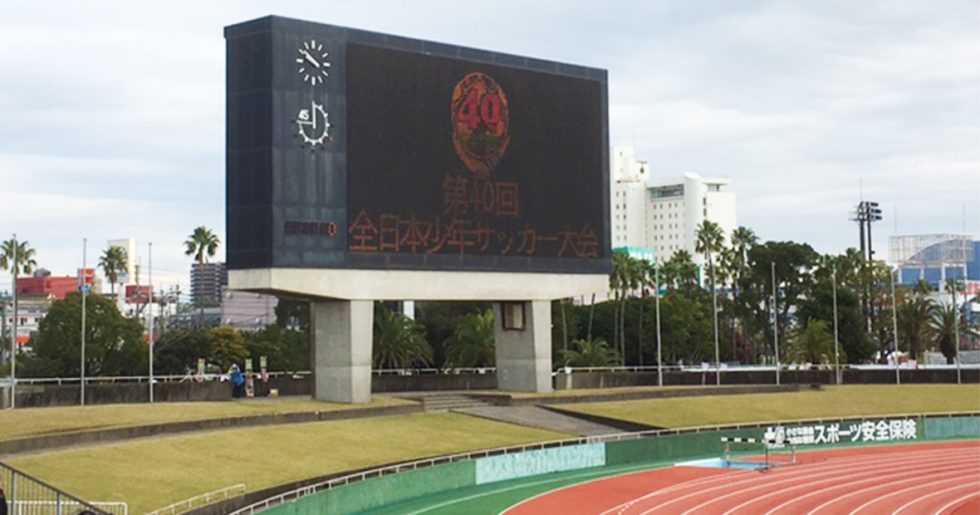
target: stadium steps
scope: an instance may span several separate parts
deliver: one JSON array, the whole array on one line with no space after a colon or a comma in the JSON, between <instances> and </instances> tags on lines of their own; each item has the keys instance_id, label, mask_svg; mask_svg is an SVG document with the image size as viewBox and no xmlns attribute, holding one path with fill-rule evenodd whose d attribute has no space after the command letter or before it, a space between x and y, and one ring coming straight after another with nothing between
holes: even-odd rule
<instances>
[{"instance_id":1,"label":"stadium steps","mask_svg":"<svg viewBox=\"0 0 980 515\"><path fill-rule=\"evenodd\" d=\"M493 405L481 399L460 394L439 394L437 395L426 395L421 397L424 411L429 412L449 411L459 409L484 407Z\"/></svg>"}]
</instances>

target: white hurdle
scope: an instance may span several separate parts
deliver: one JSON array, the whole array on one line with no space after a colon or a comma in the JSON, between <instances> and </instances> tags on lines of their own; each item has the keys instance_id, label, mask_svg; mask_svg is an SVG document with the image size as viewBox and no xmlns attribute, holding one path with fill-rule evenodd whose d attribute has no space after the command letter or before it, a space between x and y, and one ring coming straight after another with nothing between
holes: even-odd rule
<instances>
[{"instance_id":1,"label":"white hurdle","mask_svg":"<svg viewBox=\"0 0 980 515\"><path fill-rule=\"evenodd\" d=\"M771 468L770 459L770 449L781 449L789 446L791 454L791 465L796 463L795 445L791 443L787 444L784 440L744 437L721 437L721 442L725 444L724 453L724 460L726 464L731 462L731 444L764 444L765 469Z\"/></svg>"}]
</instances>

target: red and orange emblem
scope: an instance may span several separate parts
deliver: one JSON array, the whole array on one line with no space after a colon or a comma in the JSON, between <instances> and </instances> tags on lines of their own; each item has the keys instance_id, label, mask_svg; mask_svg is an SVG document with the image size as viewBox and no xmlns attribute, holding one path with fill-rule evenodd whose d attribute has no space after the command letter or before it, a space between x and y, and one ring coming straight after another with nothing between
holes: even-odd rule
<instances>
[{"instance_id":1,"label":"red and orange emblem","mask_svg":"<svg viewBox=\"0 0 980 515\"><path fill-rule=\"evenodd\" d=\"M505 94L498 84L489 76L479 72L474 72L465 76L454 88L452 98L453 143L456 152L467 168L478 176L486 178L502 159L506 152L509 142L509 110Z\"/></svg>"}]
</instances>

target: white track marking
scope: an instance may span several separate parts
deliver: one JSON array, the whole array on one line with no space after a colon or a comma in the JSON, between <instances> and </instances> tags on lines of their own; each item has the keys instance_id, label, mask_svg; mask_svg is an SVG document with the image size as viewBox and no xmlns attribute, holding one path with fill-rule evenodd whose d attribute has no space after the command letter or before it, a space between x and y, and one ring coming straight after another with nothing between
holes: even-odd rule
<instances>
[{"instance_id":1,"label":"white track marking","mask_svg":"<svg viewBox=\"0 0 980 515\"><path fill-rule=\"evenodd\" d=\"M714 477L679 483L659 490L653 491L624 503L619 504L608 509L600 513L600 515L609 515L615 511L619 515L637 503L641 501L660 494L672 492L687 486L699 486L703 483L710 483L720 480L727 480L732 476L725 476L721 478L714 476ZM867 463L869 455L861 455L837 459L834 462L837 466L852 463ZM927 450L909 451L904 455L908 458L913 458L923 454L930 455L945 449L929 449ZM815 466L809 470L815 470L819 468ZM871 455L873 459L877 455ZM834 459L828 457L828 461ZM748 474L752 471L744 471Z\"/></svg>"},{"instance_id":2,"label":"white track marking","mask_svg":"<svg viewBox=\"0 0 980 515\"><path fill-rule=\"evenodd\" d=\"M893 496L899 494L908 492L924 486L937 486L941 484L948 484L948 479L944 478L950 474L930 474L923 476L918 476L904 482L926 479L934 479L942 475L943 480L939 481L928 481L906 488L897 491L891 492L876 498L867 501L851 511L848 515L854 515L872 505L882 500ZM866 488L861 491L871 491L875 488ZM975 467L971 467L965 470L968 471L975 470ZM879 485L878 488L890 486L892 485Z\"/></svg>"},{"instance_id":3,"label":"white track marking","mask_svg":"<svg viewBox=\"0 0 980 515\"><path fill-rule=\"evenodd\" d=\"M842 488L850 488L854 486L854 483L842 485L838 484L818 490L810 492L804 495L790 499L768 510L764 515L771 515L779 510L808 498L819 495L826 492ZM787 488L759 497L754 498L728 510L722 515L729 515L734 512L758 501L778 495L787 491L799 487ZM938 458L935 460L921 460L917 463L931 463L938 460L942 465L952 464L949 458ZM835 480L835 477L830 480L825 480L807 484L806 487L810 487L817 483L823 483ZM865 481L874 481L879 478L871 478ZM860 480L858 483L865 482Z\"/></svg>"},{"instance_id":4,"label":"white track marking","mask_svg":"<svg viewBox=\"0 0 980 515\"><path fill-rule=\"evenodd\" d=\"M887 455L877 460L869 460L867 455L851 458L846 460L830 461L825 464L807 469L810 474L796 475L782 482L822 476L828 473L836 473L841 465L854 462L866 465L857 469L861 469L869 467L873 468L882 464L897 463L904 463L910 458L906 456L898 457ZM705 493L737 485L749 484L767 480L772 478L755 478L747 480L727 483L705 490L701 490L664 502L641 513L647 514L663 507L685 499ZM769 482L762 486L769 486L775 483ZM957 451L949 453L955 455Z\"/></svg>"},{"instance_id":5,"label":"white track marking","mask_svg":"<svg viewBox=\"0 0 980 515\"><path fill-rule=\"evenodd\" d=\"M955 505L967 500L978 495L975 491L967 495L957 498L943 506L934 512L934 515L940 515L944 511Z\"/></svg>"},{"instance_id":6,"label":"white track marking","mask_svg":"<svg viewBox=\"0 0 980 515\"><path fill-rule=\"evenodd\" d=\"M892 513L892 515L897 515L906 509L929 498L951 491L964 488L965 486L969 487L976 486L972 483L967 483L948 488L942 489L914 499L901 506Z\"/></svg>"},{"instance_id":7,"label":"white track marking","mask_svg":"<svg viewBox=\"0 0 980 515\"><path fill-rule=\"evenodd\" d=\"M859 482L870 473L880 470L891 470L891 463L876 463L866 466L851 468L845 473L841 474L835 469L805 476L796 476L792 475L779 481L763 483L755 486L734 491L721 496L717 496L685 511L681 515L689 515L709 505L755 490L771 488L775 485L792 485L778 490L768 495L776 495L789 491L811 487L816 484L835 482L855 477ZM948 465L950 461L947 457L937 457L927 462L931 463L935 462L942 466ZM807 478L823 477L829 475L829 478L816 481L807 480ZM905 473L885 475L885 477L891 477ZM873 478L864 481L873 481ZM756 497L753 501L760 499Z\"/></svg>"},{"instance_id":8,"label":"white track marking","mask_svg":"<svg viewBox=\"0 0 980 515\"><path fill-rule=\"evenodd\" d=\"M466 501L500 493L538 485L552 483L582 477L595 476L595 471L587 473L577 474L556 478L528 483L524 483L504 488L497 489L439 503L416 511L410 512L406 515L414 515L427 512L436 509ZM650 465L646 464L642 466L636 466L632 471L642 470Z\"/></svg>"},{"instance_id":9,"label":"white track marking","mask_svg":"<svg viewBox=\"0 0 980 515\"><path fill-rule=\"evenodd\" d=\"M568 489L574 488L588 483L601 481L607 479L642 473L648 471L662 470L671 466L669 465L654 466L644 465L629 467L618 473L606 476L600 476L564 486L553 490L546 491L523 500L507 508L497 515L505 515L507 512L535 499Z\"/></svg>"},{"instance_id":10,"label":"white track marking","mask_svg":"<svg viewBox=\"0 0 980 515\"><path fill-rule=\"evenodd\" d=\"M874 467L882 464L901 463L907 462L911 453L898 457L888 453L881 455L872 455L871 460L867 454L839 460L828 460L820 465L811 467L807 471L812 474L797 476L791 479L798 479L802 477L818 477L827 473L827 471L834 472L838 471L843 464L854 463L868 467ZM700 490L657 505L642 513L650 513L655 510L694 496L735 485L739 485L771 479L771 477L761 478L757 476L747 480L726 483L706 490ZM654 492L628 503L627 509L633 506L637 502L651 497L658 492ZM921 451L917 454L930 454L936 451ZM949 454L956 455L952 450ZM618 513L623 513L624 509ZM770 485L774 483L766 483Z\"/></svg>"}]
</instances>

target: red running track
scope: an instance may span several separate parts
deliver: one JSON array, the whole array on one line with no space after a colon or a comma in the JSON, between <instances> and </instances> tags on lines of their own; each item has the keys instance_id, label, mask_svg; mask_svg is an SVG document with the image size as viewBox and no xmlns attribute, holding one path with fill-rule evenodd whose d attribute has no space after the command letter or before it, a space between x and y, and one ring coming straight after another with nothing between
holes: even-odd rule
<instances>
[{"instance_id":1,"label":"red running track","mask_svg":"<svg viewBox=\"0 0 980 515\"><path fill-rule=\"evenodd\" d=\"M764 471L692 467L682 466L611 477L561 489L530 499L507 510L507 515L526 515L546 513L620 515L662 514L785 515L867 515L887 513L898 515L936 514L947 515L980 515L980 441L968 441L845 449L799 453L795 464Z\"/></svg>"}]
</instances>

